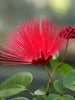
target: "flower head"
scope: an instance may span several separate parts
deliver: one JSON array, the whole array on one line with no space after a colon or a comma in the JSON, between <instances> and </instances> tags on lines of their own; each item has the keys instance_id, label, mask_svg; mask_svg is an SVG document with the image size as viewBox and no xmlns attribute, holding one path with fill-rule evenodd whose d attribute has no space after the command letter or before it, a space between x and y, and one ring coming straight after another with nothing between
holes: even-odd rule
<instances>
[{"instance_id":1,"label":"flower head","mask_svg":"<svg viewBox=\"0 0 75 100\"><path fill-rule=\"evenodd\" d=\"M66 39L70 39L75 38L75 28L69 25L65 27L61 30L60 35L61 37L65 37L66 35Z\"/></svg>"},{"instance_id":2,"label":"flower head","mask_svg":"<svg viewBox=\"0 0 75 100\"><path fill-rule=\"evenodd\" d=\"M35 21L33 17L32 20L32 22L28 21L21 22L20 26L15 29L12 30L7 37L7 41L6 39L4 46L3 44L3 48L1 52L0 50L1 54L0 61L1 62L4 64L27 64L42 65L47 63L53 56L56 52L61 50L62 47L63 49L66 43L66 35L65 38L61 37L60 36L60 32L62 28L62 24L60 28L57 23L55 23L50 20L48 20L48 18L43 19L37 18Z\"/></svg>"}]
</instances>

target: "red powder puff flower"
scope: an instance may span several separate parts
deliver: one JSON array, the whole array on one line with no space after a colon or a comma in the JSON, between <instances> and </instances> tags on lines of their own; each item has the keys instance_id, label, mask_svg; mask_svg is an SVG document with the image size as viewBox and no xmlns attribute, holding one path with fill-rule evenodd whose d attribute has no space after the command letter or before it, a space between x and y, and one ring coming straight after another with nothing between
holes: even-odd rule
<instances>
[{"instance_id":1,"label":"red powder puff flower","mask_svg":"<svg viewBox=\"0 0 75 100\"><path fill-rule=\"evenodd\" d=\"M61 37L65 37L66 34L66 39L71 39L75 38L75 28L69 25L65 27L61 30L60 35Z\"/></svg>"},{"instance_id":2,"label":"red powder puff flower","mask_svg":"<svg viewBox=\"0 0 75 100\"><path fill-rule=\"evenodd\" d=\"M37 18L35 21L34 18L32 18L32 22L28 21L21 22L20 26L15 29L12 30L7 37L7 39L4 45L3 44L3 48L1 52L0 50L1 53L0 62L4 64L27 64L42 65L47 63L53 56L56 52L61 50L62 47L63 49L65 45L67 40L65 39L67 37L65 36L64 36L65 38L62 37L60 37L60 32L62 28L62 26L58 27L60 26L58 25L47 18L41 20L40 18Z\"/></svg>"}]
</instances>

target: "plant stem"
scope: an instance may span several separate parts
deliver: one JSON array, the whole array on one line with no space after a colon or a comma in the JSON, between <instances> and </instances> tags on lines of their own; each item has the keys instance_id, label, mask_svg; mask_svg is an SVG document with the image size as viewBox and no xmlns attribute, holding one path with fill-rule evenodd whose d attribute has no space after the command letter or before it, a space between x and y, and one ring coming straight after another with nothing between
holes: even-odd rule
<instances>
[{"instance_id":1,"label":"plant stem","mask_svg":"<svg viewBox=\"0 0 75 100\"><path fill-rule=\"evenodd\" d=\"M37 96L35 94L28 90L25 90L35 98Z\"/></svg>"},{"instance_id":2,"label":"plant stem","mask_svg":"<svg viewBox=\"0 0 75 100\"><path fill-rule=\"evenodd\" d=\"M53 84L54 82L50 74L46 65L44 65L45 69L47 72L52 82Z\"/></svg>"},{"instance_id":3,"label":"plant stem","mask_svg":"<svg viewBox=\"0 0 75 100\"><path fill-rule=\"evenodd\" d=\"M63 63L67 52L69 40L67 40L66 46L63 57L62 58L61 62L59 66L57 68L61 67Z\"/></svg>"},{"instance_id":4,"label":"plant stem","mask_svg":"<svg viewBox=\"0 0 75 100\"><path fill-rule=\"evenodd\" d=\"M65 58L68 46L69 40L67 40L66 46L63 57L62 58L60 65L55 67L52 73L51 77L53 77L54 74L57 69L62 66L63 63ZM51 79L50 78L47 86L47 92L48 94L50 83L51 83Z\"/></svg>"},{"instance_id":5,"label":"plant stem","mask_svg":"<svg viewBox=\"0 0 75 100\"><path fill-rule=\"evenodd\" d=\"M52 78L54 74L57 69L61 67L63 63L67 52L69 40L67 40L66 46L63 57L62 58L60 65L55 67L52 73Z\"/></svg>"},{"instance_id":6,"label":"plant stem","mask_svg":"<svg viewBox=\"0 0 75 100\"><path fill-rule=\"evenodd\" d=\"M46 94L48 97L49 93L49 88L51 81L51 80L50 78L47 86Z\"/></svg>"}]
</instances>

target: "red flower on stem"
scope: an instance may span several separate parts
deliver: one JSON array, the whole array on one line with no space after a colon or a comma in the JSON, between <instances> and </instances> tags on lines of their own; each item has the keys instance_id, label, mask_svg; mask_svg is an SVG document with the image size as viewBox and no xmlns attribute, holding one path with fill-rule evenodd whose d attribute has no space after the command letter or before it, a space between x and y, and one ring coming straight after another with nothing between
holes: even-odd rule
<instances>
[{"instance_id":1,"label":"red flower on stem","mask_svg":"<svg viewBox=\"0 0 75 100\"><path fill-rule=\"evenodd\" d=\"M60 37L60 32L62 28L62 24L61 26L56 23L55 23L50 20L48 20L48 18L43 19L42 17L42 19L38 18L35 21L33 17L31 23L30 21L26 21L26 19L23 23L22 21L19 27L17 25L16 29L14 28L10 33L9 31L9 35L7 37L7 41L6 39L4 46L3 44L3 48L0 52L1 53L0 58L0 62L4 64L10 64L14 65L21 64L28 64L41 65L45 64L54 56L57 51L61 51L61 48L64 48L65 44L66 46L66 41L68 40L64 39L69 35L69 32L66 37L66 34L63 39L63 37Z\"/></svg>"}]
</instances>

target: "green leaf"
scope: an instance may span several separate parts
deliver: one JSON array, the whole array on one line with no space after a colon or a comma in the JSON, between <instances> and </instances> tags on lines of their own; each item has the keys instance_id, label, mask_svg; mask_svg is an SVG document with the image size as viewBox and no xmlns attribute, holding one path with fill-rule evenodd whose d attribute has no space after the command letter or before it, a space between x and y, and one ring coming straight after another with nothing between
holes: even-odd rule
<instances>
[{"instance_id":1,"label":"green leaf","mask_svg":"<svg viewBox=\"0 0 75 100\"><path fill-rule=\"evenodd\" d=\"M73 69L70 65L63 63L61 67L57 69L55 73L57 78L58 76L59 78L59 76L61 72L65 75L69 72L73 70ZM59 66L61 62L59 62L59 61L55 59L52 59L49 61L53 69L58 66Z\"/></svg>"},{"instance_id":2,"label":"green leaf","mask_svg":"<svg viewBox=\"0 0 75 100\"><path fill-rule=\"evenodd\" d=\"M47 86L46 84L45 86L43 86L35 91L34 93L37 95L45 95L46 94ZM53 88L50 84L49 91L50 92L54 91L53 90Z\"/></svg>"},{"instance_id":3,"label":"green leaf","mask_svg":"<svg viewBox=\"0 0 75 100\"><path fill-rule=\"evenodd\" d=\"M64 87L69 89L75 91L75 70L74 70L70 72L65 76L63 81Z\"/></svg>"},{"instance_id":4,"label":"green leaf","mask_svg":"<svg viewBox=\"0 0 75 100\"><path fill-rule=\"evenodd\" d=\"M74 96L67 95L63 95L64 100L75 100L75 98L72 97Z\"/></svg>"},{"instance_id":5,"label":"green leaf","mask_svg":"<svg viewBox=\"0 0 75 100\"><path fill-rule=\"evenodd\" d=\"M24 87L26 89L29 87L32 81L32 75L29 73L21 73L19 74L18 74L10 78L1 84L0 89L5 89L17 87Z\"/></svg>"},{"instance_id":6,"label":"green leaf","mask_svg":"<svg viewBox=\"0 0 75 100\"><path fill-rule=\"evenodd\" d=\"M60 62L59 61L55 59L51 59L49 62L51 63L52 68L54 68L59 65L60 65Z\"/></svg>"},{"instance_id":7,"label":"green leaf","mask_svg":"<svg viewBox=\"0 0 75 100\"><path fill-rule=\"evenodd\" d=\"M36 100L35 96L33 99L34 100Z\"/></svg>"},{"instance_id":8,"label":"green leaf","mask_svg":"<svg viewBox=\"0 0 75 100\"><path fill-rule=\"evenodd\" d=\"M55 94L51 94L45 99L48 100L62 100L60 99L61 97L59 95Z\"/></svg>"},{"instance_id":9,"label":"green leaf","mask_svg":"<svg viewBox=\"0 0 75 100\"><path fill-rule=\"evenodd\" d=\"M32 75L29 73L21 73L19 74L14 76L10 78L1 84L0 89L0 98L5 98L10 96L15 95L27 89L30 85L32 81Z\"/></svg>"},{"instance_id":10,"label":"green leaf","mask_svg":"<svg viewBox=\"0 0 75 100\"><path fill-rule=\"evenodd\" d=\"M22 88L11 88L13 89L8 89L0 90L0 99L9 97L17 94L24 91L26 89Z\"/></svg>"},{"instance_id":11,"label":"green leaf","mask_svg":"<svg viewBox=\"0 0 75 100\"><path fill-rule=\"evenodd\" d=\"M18 97L10 99L11 100L30 100L28 98L22 97Z\"/></svg>"},{"instance_id":12,"label":"green leaf","mask_svg":"<svg viewBox=\"0 0 75 100\"><path fill-rule=\"evenodd\" d=\"M51 59L50 62L51 65L53 69L61 64L60 63L59 61L55 59ZM55 72L56 77L59 77L61 70L61 68L58 68Z\"/></svg>"},{"instance_id":13,"label":"green leaf","mask_svg":"<svg viewBox=\"0 0 75 100\"><path fill-rule=\"evenodd\" d=\"M59 77L61 72L61 68L58 68L55 73L56 77Z\"/></svg>"},{"instance_id":14,"label":"green leaf","mask_svg":"<svg viewBox=\"0 0 75 100\"><path fill-rule=\"evenodd\" d=\"M75 100L75 98L71 97L73 96L67 95L60 96L56 94L50 94L47 98L46 100Z\"/></svg>"},{"instance_id":15,"label":"green leaf","mask_svg":"<svg viewBox=\"0 0 75 100\"><path fill-rule=\"evenodd\" d=\"M69 72L73 70L73 69L70 65L63 63L61 67L61 70L64 75L65 75Z\"/></svg>"},{"instance_id":16,"label":"green leaf","mask_svg":"<svg viewBox=\"0 0 75 100\"><path fill-rule=\"evenodd\" d=\"M54 81L54 87L56 91L60 94L63 94L64 92L64 90L62 82L58 80Z\"/></svg>"},{"instance_id":17,"label":"green leaf","mask_svg":"<svg viewBox=\"0 0 75 100\"><path fill-rule=\"evenodd\" d=\"M33 100L46 100L46 96L37 96L36 99Z\"/></svg>"}]
</instances>

